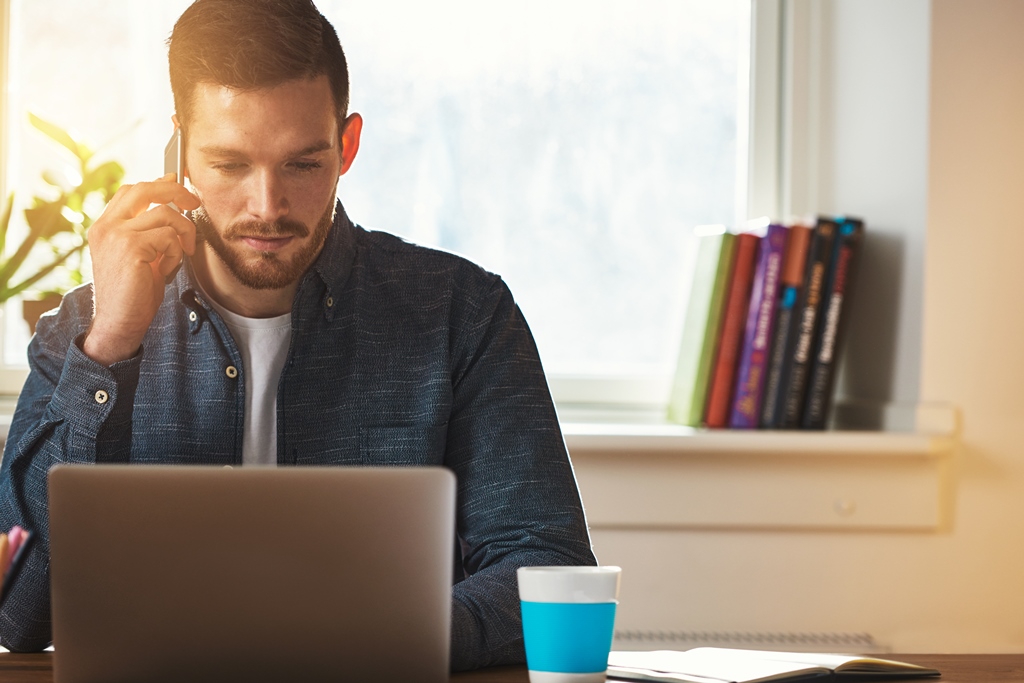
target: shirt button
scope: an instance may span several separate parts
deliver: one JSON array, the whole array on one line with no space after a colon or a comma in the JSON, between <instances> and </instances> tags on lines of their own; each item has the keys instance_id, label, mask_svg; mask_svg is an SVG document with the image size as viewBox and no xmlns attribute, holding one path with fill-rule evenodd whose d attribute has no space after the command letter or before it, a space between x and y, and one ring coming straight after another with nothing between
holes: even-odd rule
<instances>
[{"instance_id":1,"label":"shirt button","mask_svg":"<svg viewBox=\"0 0 1024 683\"><path fill-rule=\"evenodd\" d=\"M190 311L190 312L188 317L191 322L193 322L197 321L198 317L197 313L194 311Z\"/></svg>"},{"instance_id":2,"label":"shirt button","mask_svg":"<svg viewBox=\"0 0 1024 683\"><path fill-rule=\"evenodd\" d=\"M104 404L108 401L109 397L107 393L103 390L98 390L94 395L95 401L99 404Z\"/></svg>"},{"instance_id":3,"label":"shirt button","mask_svg":"<svg viewBox=\"0 0 1024 683\"><path fill-rule=\"evenodd\" d=\"M237 377L238 373L237 369L233 366L228 366L225 371L227 376L228 377L233 379Z\"/></svg>"},{"instance_id":4,"label":"shirt button","mask_svg":"<svg viewBox=\"0 0 1024 683\"><path fill-rule=\"evenodd\" d=\"M334 302L333 297L329 296L326 301L326 305L330 308L331 307L333 307Z\"/></svg>"}]
</instances>

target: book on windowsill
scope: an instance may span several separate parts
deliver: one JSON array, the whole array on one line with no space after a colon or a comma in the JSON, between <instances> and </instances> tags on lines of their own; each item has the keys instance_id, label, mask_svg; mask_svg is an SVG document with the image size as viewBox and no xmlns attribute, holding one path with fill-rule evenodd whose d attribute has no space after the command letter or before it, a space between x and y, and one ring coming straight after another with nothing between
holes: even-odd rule
<instances>
[{"instance_id":1,"label":"book on windowsill","mask_svg":"<svg viewBox=\"0 0 1024 683\"><path fill-rule=\"evenodd\" d=\"M723 428L728 426L729 413L732 402L736 371L740 354L754 273L755 261L761 238L751 232L737 235L731 277L727 287L726 300L710 383L705 415L705 425L710 428Z\"/></svg>"},{"instance_id":2,"label":"book on windowsill","mask_svg":"<svg viewBox=\"0 0 1024 683\"><path fill-rule=\"evenodd\" d=\"M704 417L715 353L717 348L726 298L727 285L730 280L735 250L736 235L727 232L724 226L710 226L700 239L697 258L668 408L668 420L693 427L701 426Z\"/></svg>"},{"instance_id":3,"label":"book on windowsill","mask_svg":"<svg viewBox=\"0 0 1024 683\"><path fill-rule=\"evenodd\" d=\"M840 218L827 285L822 295L823 303L820 333L816 340L808 377L808 386L801 426L805 429L825 429L831 409L836 367L836 363L844 336L844 329L848 324L850 299L864 237L864 223L858 218Z\"/></svg>"},{"instance_id":4,"label":"book on windowsill","mask_svg":"<svg viewBox=\"0 0 1024 683\"><path fill-rule=\"evenodd\" d=\"M761 408L761 428L778 428L782 421L782 406L788 386L788 376L786 372L786 356L790 338L795 334L792 323L798 298L803 287L804 266L813 225L798 224L791 226L783 258L783 263L771 350Z\"/></svg>"},{"instance_id":5,"label":"book on windowsill","mask_svg":"<svg viewBox=\"0 0 1024 683\"><path fill-rule=\"evenodd\" d=\"M852 655L782 652L704 647L683 651L668 651L635 652L613 651L609 657L608 678L612 680L644 681L659 683L767 683L780 682L787 683L833 679L854 681L936 677L941 674L937 670L897 661Z\"/></svg>"},{"instance_id":6,"label":"book on windowsill","mask_svg":"<svg viewBox=\"0 0 1024 683\"><path fill-rule=\"evenodd\" d=\"M770 349L783 255L790 229L784 225L772 223L768 226L766 235L761 241L750 298L742 348L736 378L736 384L730 422L732 428L753 429L759 427L761 408Z\"/></svg>"},{"instance_id":7,"label":"book on windowsill","mask_svg":"<svg viewBox=\"0 0 1024 683\"><path fill-rule=\"evenodd\" d=\"M828 272L832 259L832 247L837 225L835 220L825 217L819 217L810 241L805 269L804 286L798 298L792 323L794 331L786 351L786 387L782 407L782 420L778 426L784 429L799 429L801 422L806 394L808 373L814 341L820 327L820 314Z\"/></svg>"}]
</instances>

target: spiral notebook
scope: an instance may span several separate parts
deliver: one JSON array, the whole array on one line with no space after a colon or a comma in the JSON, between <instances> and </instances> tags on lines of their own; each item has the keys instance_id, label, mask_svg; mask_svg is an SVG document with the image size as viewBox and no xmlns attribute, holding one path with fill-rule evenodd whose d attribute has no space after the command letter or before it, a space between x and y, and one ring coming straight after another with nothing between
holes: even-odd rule
<instances>
[{"instance_id":1,"label":"spiral notebook","mask_svg":"<svg viewBox=\"0 0 1024 683\"><path fill-rule=\"evenodd\" d=\"M614 680L641 681L663 683L767 683L838 679L856 680L939 677L940 671L898 661L852 655L783 652L704 647L685 651L611 652L609 659L608 678Z\"/></svg>"}]
</instances>

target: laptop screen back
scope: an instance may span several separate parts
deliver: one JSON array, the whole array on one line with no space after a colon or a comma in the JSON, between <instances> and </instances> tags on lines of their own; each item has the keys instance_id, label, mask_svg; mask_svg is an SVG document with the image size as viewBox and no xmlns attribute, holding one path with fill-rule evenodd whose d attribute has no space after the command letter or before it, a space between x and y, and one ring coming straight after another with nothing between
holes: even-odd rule
<instances>
[{"instance_id":1,"label":"laptop screen back","mask_svg":"<svg viewBox=\"0 0 1024 683\"><path fill-rule=\"evenodd\" d=\"M51 587L56 683L112 681L448 680L452 561L455 523L455 477L441 468L276 468L234 469L214 467L85 465L56 467L50 474Z\"/></svg>"}]
</instances>

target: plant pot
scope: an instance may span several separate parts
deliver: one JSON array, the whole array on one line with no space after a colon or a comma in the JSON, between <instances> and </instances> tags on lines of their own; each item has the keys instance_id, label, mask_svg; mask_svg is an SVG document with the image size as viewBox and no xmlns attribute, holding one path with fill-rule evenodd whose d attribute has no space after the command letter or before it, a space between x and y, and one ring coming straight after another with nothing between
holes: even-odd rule
<instances>
[{"instance_id":1,"label":"plant pot","mask_svg":"<svg viewBox=\"0 0 1024 683\"><path fill-rule=\"evenodd\" d=\"M23 299L22 303L23 317L29 327L31 334L35 334L36 325L42 314L59 306L62 300L62 295L50 293L41 299L32 300L28 299Z\"/></svg>"}]
</instances>

